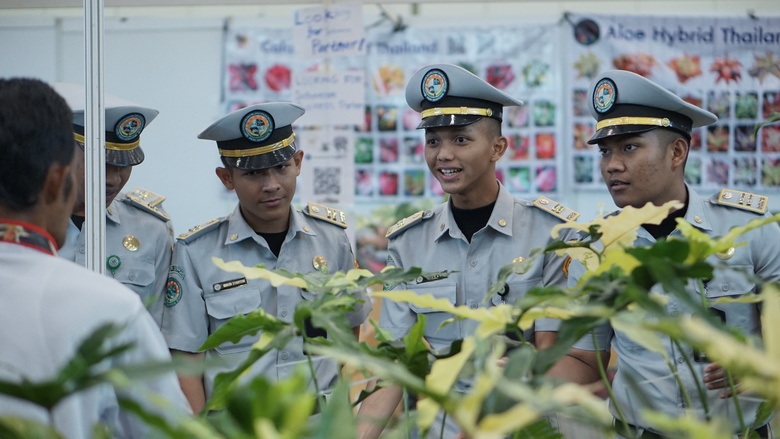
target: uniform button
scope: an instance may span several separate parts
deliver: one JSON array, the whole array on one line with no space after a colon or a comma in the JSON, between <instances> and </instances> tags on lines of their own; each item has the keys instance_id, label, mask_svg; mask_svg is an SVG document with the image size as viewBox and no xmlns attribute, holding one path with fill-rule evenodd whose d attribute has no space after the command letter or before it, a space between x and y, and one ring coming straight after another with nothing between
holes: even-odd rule
<instances>
[{"instance_id":1,"label":"uniform button","mask_svg":"<svg viewBox=\"0 0 780 439\"><path fill-rule=\"evenodd\" d=\"M306 233L310 232L310 228L306 226L303 227L304 232L308 232Z\"/></svg>"},{"instance_id":2,"label":"uniform button","mask_svg":"<svg viewBox=\"0 0 780 439\"><path fill-rule=\"evenodd\" d=\"M696 216L695 218L694 216L694 221L699 224L702 223L702 219L700 217Z\"/></svg>"},{"instance_id":3,"label":"uniform button","mask_svg":"<svg viewBox=\"0 0 780 439\"><path fill-rule=\"evenodd\" d=\"M128 278L130 281L134 281L136 277L134 273L131 273L128 277Z\"/></svg>"},{"instance_id":4,"label":"uniform button","mask_svg":"<svg viewBox=\"0 0 780 439\"><path fill-rule=\"evenodd\" d=\"M84 254L85 253L85 249L84 247L80 247L79 252L80 254Z\"/></svg>"},{"instance_id":5,"label":"uniform button","mask_svg":"<svg viewBox=\"0 0 780 439\"><path fill-rule=\"evenodd\" d=\"M475 309L479 308L479 305L475 303L471 303L470 306L471 309Z\"/></svg>"},{"instance_id":6,"label":"uniform button","mask_svg":"<svg viewBox=\"0 0 780 439\"><path fill-rule=\"evenodd\" d=\"M286 352L282 352L281 355L281 359L283 360L287 360L288 358L288 353Z\"/></svg>"},{"instance_id":7,"label":"uniform button","mask_svg":"<svg viewBox=\"0 0 780 439\"><path fill-rule=\"evenodd\" d=\"M722 284L722 291L726 292L730 290L730 286L728 284L724 284L723 286Z\"/></svg>"},{"instance_id":8,"label":"uniform button","mask_svg":"<svg viewBox=\"0 0 780 439\"><path fill-rule=\"evenodd\" d=\"M470 266L473 267L475 267L477 264L477 260L471 260L470 262Z\"/></svg>"},{"instance_id":9,"label":"uniform button","mask_svg":"<svg viewBox=\"0 0 780 439\"><path fill-rule=\"evenodd\" d=\"M233 234L230 236L230 240L233 241L237 240L238 239L238 235L237 234Z\"/></svg>"},{"instance_id":10,"label":"uniform button","mask_svg":"<svg viewBox=\"0 0 780 439\"><path fill-rule=\"evenodd\" d=\"M280 315L282 316L280 317L285 317L287 316L287 312L288 311L284 310L282 311L281 311Z\"/></svg>"}]
</instances>

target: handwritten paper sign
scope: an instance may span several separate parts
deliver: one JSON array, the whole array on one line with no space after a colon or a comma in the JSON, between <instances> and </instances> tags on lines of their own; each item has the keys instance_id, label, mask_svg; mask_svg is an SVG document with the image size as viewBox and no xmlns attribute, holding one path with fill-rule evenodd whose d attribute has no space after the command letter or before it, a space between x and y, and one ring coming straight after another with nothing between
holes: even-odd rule
<instances>
[{"instance_id":1,"label":"handwritten paper sign","mask_svg":"<svg viewBox=\"0 0 780 439\"><path fill-rule=\"evenodd\" d=\"M365 72L361 70L353 70L330 73L312 72L293 72L293 101L304 107L306 111L298 123L302 125L362 125L365 115Z\"/></svg>"},{"instance_id":2,"label":"handwritten paper sign","mask_svg":"<svg viewBox=\"0 0 780 439\"><path fill-rule=\"evenodd\" d=\"M342 57L360 55L365 55L367 46L362 19L362 5L358 3L344 3L318 7L314 7L296 10L293 17L293 38L296 56L303 59L327 57Z\"/></svg>"}]
</instances>

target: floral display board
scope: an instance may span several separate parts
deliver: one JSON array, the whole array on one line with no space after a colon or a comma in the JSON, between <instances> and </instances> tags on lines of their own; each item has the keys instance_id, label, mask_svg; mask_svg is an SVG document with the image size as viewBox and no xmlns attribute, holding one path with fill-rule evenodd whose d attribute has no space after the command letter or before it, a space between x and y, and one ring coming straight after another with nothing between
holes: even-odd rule
<instances>
[{"instance_id":1,"label":"floral display board","mask_svg":"<svg viewBox=\"0 0 780 439\"><path fill-rule=\"evenodd\" d=\"M568 161L573 186L580 188L603 188L598 166L597 150L585 143L594 133L594 122L589 112L591 101L587 91L589 84L599 72L609 69L620 69L632 71L659 83L685 99L717 115L720 120L712 126L695 129L686 170L686 180L694 187L708 190L729 187L761 193L777 191L780 187L780 125L776 124L762 128L757 136L753 135L755 125L763 121L773 112L780 112L780 18L756 18L575 15L567 15L571 31L566 37L569 54L566 70L571 88L566 100L574 150Z\"/></svg>"},{"instance_id":2,"label":"floral display board","mask_svg":"<svg viewBox=\"0 0 780 439\"><path fill-rule=\"evenodd\" d=\"M316 60L296 57L290 28L233 26L226 31L224 65L224 108L226 112L254 103L270 101L296 101L295 79L305 72L338 72L359 70L365 73L365 119L363 124L342 126L335 120L334 129L350 129L354 136L321 136L326 144L333 137L333 147L310 149L304 168L309 167L311 172L302 176L301 185L310 187L311 193L325 195L322 200L350 207L342 201L352 199L356 204L413 202L442 195L438 182L430 175L423 156L424 132L416 129L420 115L407 107L404 92L408 80L419 68L432 63L451 63L461 65L506 92L525 101L525 106L507 110L503 126L504 133L509 139L509 150L498 165L497 176L513 193L523 198L533 198L542 192L553 197L561 190L562 140L564 90L560 86L561 80L555 22L547 25L459 26L420 29L412 27L399 31L377 28L366 31L366 55ZM332 152L345 151L342 168L354 173L354 178L345 183L337 166L331 161L318 161L317 152L324 149ZM306 127L298 136L312 135L312 127ZM303 139L301 145L310 144Z\"/></svg>"}]
</instances>

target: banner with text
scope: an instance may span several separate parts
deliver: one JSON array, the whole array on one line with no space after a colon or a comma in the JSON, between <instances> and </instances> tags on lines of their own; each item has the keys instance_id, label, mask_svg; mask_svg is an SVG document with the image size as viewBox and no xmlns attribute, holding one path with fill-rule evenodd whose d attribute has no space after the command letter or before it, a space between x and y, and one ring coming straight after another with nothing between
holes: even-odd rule
<instances>
[{"instance_id":1,"label":"banner with text","mask_svg":"<svg viewBox=\"0 0 780 439\"><path fill-rule=\"evenodd\" d=\"M568 15L571 27L567 73L571 87L567 108L573 136L574 153L569 164L574 187L603 189L596 148L585 144L594 132L594 122L589 112L592 102L587 90L591 80L602 71L612 69L629 70L646 77L673 91L684 99L717 115L719 119L715 124L694 130L690 154L686 169L686 181L692 186L706 191L726 187L761 192L777 191L780 187L780 128L777 124L765 127L754 137L754 126L767 118L770 113L780 111L780 18L752 18L576 15Z\"/></svg>"}]
</instances>

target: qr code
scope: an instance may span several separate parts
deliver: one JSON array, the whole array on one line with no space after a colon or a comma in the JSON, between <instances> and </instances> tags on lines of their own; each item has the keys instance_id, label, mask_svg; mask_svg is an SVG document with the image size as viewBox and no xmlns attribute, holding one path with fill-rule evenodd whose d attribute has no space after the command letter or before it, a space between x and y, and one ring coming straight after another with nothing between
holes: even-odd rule
<instances>
[{"instance_id":1,"label":"qr code","mask_svg":"<svg viewBox=\"0 0 780 439\"><path fill-rule=\"evenodd\" d=\"M337 167L319 167L314 169L314 195L339 195L341 192L341 169Z\"/></svg>"}]
</instances>

